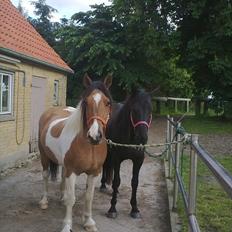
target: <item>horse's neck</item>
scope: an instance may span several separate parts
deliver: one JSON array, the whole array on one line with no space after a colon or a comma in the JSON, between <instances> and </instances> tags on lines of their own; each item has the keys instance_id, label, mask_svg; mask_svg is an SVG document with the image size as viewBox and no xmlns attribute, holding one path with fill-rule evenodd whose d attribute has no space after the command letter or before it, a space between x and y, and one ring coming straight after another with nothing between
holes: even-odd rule
<instances>
[{"instance_id":1,"label":"horse's neck","mask_svg":"<svg viewBox=\"0 0 232 232\"><path fill-rule=\"evenodd\" d=\"M64 127L63 132L74 133L77 135L83 130L82 119L81 102L80 102L77 107L75 111L74 110L68 118L66 122Z\"/></svg>"},{"instance_id":2,"label":"horse's neck","mask_svg":"<svg viewBox=\"0 0 232 232\"><path fill-rule=\"evenodd\" d=\"M121 138L123 142L127 142L131 140L133 137L134 136L133 129L131 126L130 117L130 110L126 108L126 104L125 106L124 104L117 116L118 118L116 125L115 123L116 129L118 132L119 130L120 140Z\"/></svg>"}]
</instances>

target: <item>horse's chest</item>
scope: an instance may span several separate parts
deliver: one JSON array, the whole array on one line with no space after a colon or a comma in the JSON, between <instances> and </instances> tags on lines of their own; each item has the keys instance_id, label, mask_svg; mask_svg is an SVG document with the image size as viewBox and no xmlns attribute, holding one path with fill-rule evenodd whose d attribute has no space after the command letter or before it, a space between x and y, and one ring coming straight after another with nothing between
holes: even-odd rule
<instances>
[{"instance_id":1,"label":"horse's chest","mask_svg":"<svg viewBox=\"0 0 232 232\"><path fill-rule=\"evenodd\" d=\"M105 143L103 143L99 145L90 145L89 143L85 141L81 138L80 138L73 142L70 150L66 155L64 160L65 166L70 168L77 174L84 173L98 175L101 170L103 164L105 160L107 153L107 147Z\"/></svg>"}]
</instances>

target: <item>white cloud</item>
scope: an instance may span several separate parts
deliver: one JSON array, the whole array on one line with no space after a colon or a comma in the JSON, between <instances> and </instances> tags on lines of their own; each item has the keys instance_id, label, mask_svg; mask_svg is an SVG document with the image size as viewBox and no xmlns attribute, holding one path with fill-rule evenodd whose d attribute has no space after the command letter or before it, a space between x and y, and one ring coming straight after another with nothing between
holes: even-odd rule
<instances>
[{"instance_id":1,"label":"white cloud","mask_svg":"<svg viewBox=\"0 0 232 232\"><path fill-rule=\"evenodd\" d=\"M51 20L56 21L57 21L61 18L65 16L65 17L70 18L73 14L78 12L81 11L87 11L91 9L90 6L91 5L105 3L106 5L110 5L111 4L110 0L46 0L46 4L47 4L58 10L58 13L55 13L53 19ZM23 8L27 11L30 16L34 16L33 12L34 10L34 8L32 4L31 6L31 1L26 0L22 0L22 4ZM11 0L13 4L17 7L18 5L19 0Z\"/></svg>"}]
</instances>

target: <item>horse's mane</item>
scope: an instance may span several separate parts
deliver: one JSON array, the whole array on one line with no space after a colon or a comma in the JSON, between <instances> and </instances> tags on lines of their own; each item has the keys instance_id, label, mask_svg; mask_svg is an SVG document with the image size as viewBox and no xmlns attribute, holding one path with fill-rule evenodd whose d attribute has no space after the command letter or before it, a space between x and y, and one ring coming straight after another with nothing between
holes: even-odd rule
<instances>
[{"instance_id":1,"label":"horse's mane","mask_svg":"<svg viewBox=\"0 0 232 232\"><path fill-rule=\"evenodd\" d=\"M86 98L96 89L100 90L110 101L110 104L112 104L112 98L109 91L106 87L104 83L100 81L95 81L83 92L81 102L82 117L83 123L83 129L85 130L87 127L86 110L87 105L86 102Z\"/></svg>"},{"instance_id":2,"label":"horse's mane","mask_svg":"<svg viewBox=\"0 0 232 232\"><path fill-rule=\"evenodd\" d=\"M123 110L123 113L128 114L130 111L132 104L137 100L141 100L142 98L140 97L141 95L145 97L148 93L143 89L137 89L133 90L131 94L127 97L125 101L122 103L123 105L121 109L122 112Z\"/></svg>"},{"instance_id":3,"label":"horse's mane","mask_svg":"<svg viewBox=\"0 0 232 232\"><path fill-rule=\"evenodd\" d=\"M112 120L110 120L110 122L113 127L120 128L128 128L127 132L129 133L130 128L129 130L130 123L128 123L128 119L131 111L131 106L137 101L144 101L149 95L149 93L145 91L146 90L139 88L141 89L134 89L128 97L122 102L118 104L116 104L116 111L113 112L115 112L113 115ZM126 130L123 130L125 135L126 131Z\"/></svg>"}]
</instances>

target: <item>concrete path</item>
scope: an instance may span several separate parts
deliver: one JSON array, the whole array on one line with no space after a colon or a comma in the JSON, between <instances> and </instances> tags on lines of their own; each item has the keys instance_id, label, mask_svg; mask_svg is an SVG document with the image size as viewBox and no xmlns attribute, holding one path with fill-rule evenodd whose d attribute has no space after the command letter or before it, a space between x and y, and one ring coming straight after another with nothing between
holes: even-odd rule
<instances>
[{"instance_id":1,"label":"concrete path","mask_svg":"<svg viewBox=\"0 0 232 232\"><path fill-rule=\"evenodd\" d=\"M117 219L108 219L105 215L110 206L111 192L110 187L107 193L103 193L99 192L100 178L96 187L93 205L93 216L100 232L149 232L153 231L158 232L169 232L170 228L168 207L167 192L164 177L164 171L162 162L158 160L154 160L150 158L146 158L141 170L138 192L138 205L142 215L142 219L133 219L129 216L130 208L130 199L131 189L130 185L131 179L132 166L130 161L125 161L122 166L121 171L121 185L119 190L119 194L117 208L119 214ZM0 178L0 232L54 232L61 231L63 218L65 213L65 208L59 199L59 183L50 183L49 188L49 208L46 210L41 210L38 205L42 192L42 187L41 166L39 160L34 160L25 167L15 170L6 176ZM76 189L76 193L77 201L74 207L73 214L73 231L84 231L81 225L81 214L83 205L86 175L82 175L77 178ZM154 120L153 126L150 132L150 142L154 143L159 143L164 141L165 129L165 124L163 119L159 118Z\"/></svg>"}]
</instances>

